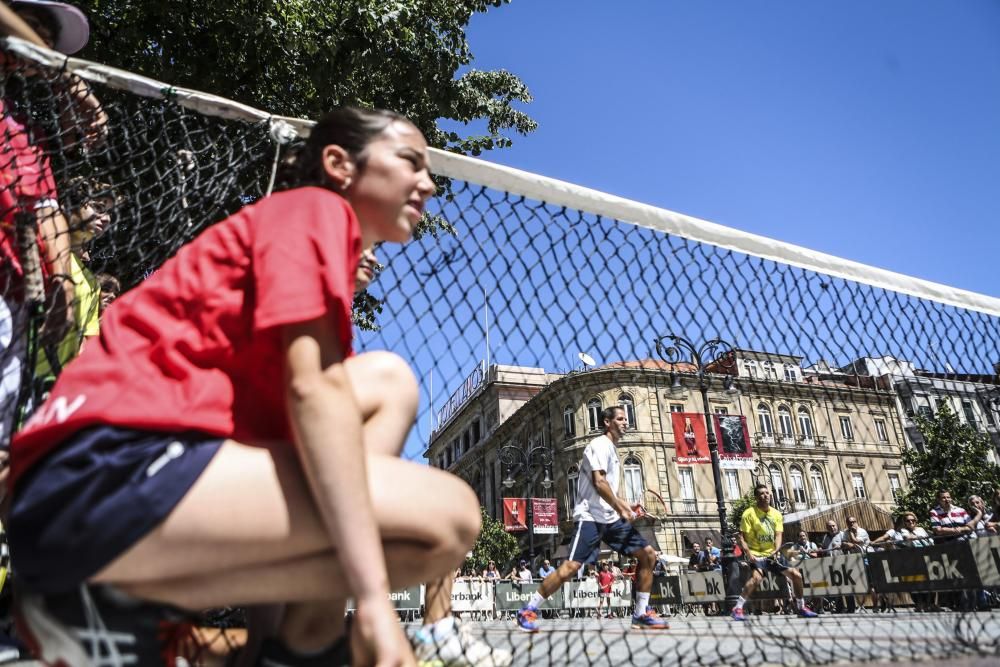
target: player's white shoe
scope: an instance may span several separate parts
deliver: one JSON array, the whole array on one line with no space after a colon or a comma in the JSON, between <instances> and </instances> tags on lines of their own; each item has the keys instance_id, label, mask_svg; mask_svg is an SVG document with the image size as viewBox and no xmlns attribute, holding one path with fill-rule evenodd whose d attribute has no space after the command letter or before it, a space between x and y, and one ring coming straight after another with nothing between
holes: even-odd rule
<instances>
[{"instance_id":1,"label":"player's white shoe","mask_svg":"<svg viewBox=\"0 0 1000 667\"><path fill-rule=\"evenodd\" d=\"M414 652L419 664L423 667L508 667L513 661L513 655L504 649L491 647L480 639L473 636L468 627L461 625L456 618L452 630L444 635L436 637L424 628L418 632L415 638Z\"/></svg>"}]
</instances>

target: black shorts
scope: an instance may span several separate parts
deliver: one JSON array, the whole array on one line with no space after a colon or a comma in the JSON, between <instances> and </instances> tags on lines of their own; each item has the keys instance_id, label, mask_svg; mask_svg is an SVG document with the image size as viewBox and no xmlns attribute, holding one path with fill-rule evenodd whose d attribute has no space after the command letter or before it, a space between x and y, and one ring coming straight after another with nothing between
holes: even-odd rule
<instances>
[{"instance_id":1,"label":"black shorts","mask_svg":"<svg viewBox=\"0 0 1000 667\"><path fill-rule=\"evenodd\" d=\"M19 584L32 591L45 594L67 592L92 577L158 526L188 492L220 447L224 439L199 433L169 433L142 431L99 425L77 433L33 466L17 483L7 523L13 570Z\"/></svg>"},{"instance_id":2,"label":"black shorts","mask_svg":"<svg viewBox=\"0 0 1000 667\"><path fill-rule=\"evenodd\" d=\"M790 568L783 556L779 554L776 558L754 557L752 567L759 570L770 572L776 574L782 574Z\"/></svg>"}]
</instances>

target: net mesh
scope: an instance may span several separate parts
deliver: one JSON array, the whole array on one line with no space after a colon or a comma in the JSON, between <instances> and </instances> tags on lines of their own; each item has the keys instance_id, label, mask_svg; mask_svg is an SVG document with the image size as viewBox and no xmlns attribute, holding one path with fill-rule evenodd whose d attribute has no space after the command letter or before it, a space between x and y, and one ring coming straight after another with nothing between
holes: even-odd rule
<instances>
[{"instance_id":1,"label":"net mesh","mask_svg":"<svg viewBox=\"0 0 1000 667\"><path fill-rule=\"evenodd\" d=\"M389 349L407 359L421 383L421 406L405 455L454 470L471 482L491 515L502 514L498 448L520 440L547 448L555 459L556 495L567 493L565 474L590 436L588 401L597 395L613 405L625 391L640 417L633 450L649 449L643 483L662 491L678 520L652 534L667 551L690 547L688 536L719 526L716 505L684 494L666 416L673 387L699 413L703 407L683 391L706 381L714 401L746 416L757 452L755 476L768 477L773 463L788 474L790 491L774 492L787 512L803 501L788 461L801 460L800 476L814 460L830 485L871 458L905 482L898 451L912 431L905 412L918 404L896 399L885 364L904 361L912 376L970 385L981 427L997 427L996 366L1000 359L1000 311L990 297L931 299L903 280L900 289L747 252L566 203L564 189L553 187L551 198L483 184L441 155L447 182L429 207L426 231L415 242L377 249L383 268L359 306L358 350ZM14 44L3 51L4 186L2 296L3 437L44 398L44 392L84 335L95 305L66 283L74 269L48 257L60 235L89 273L115 276L125 291L135 286L202 230L266 193L273 164L281 150L279 127L269 115ZM914 659L1000 652L998 611L914 611L910 597L900 597L895 612L865 616L828 614L812 622L766 608L741 626L704 605L675 602L670 633L630 632L628 619L583 618L564 609L543 620L545 633L530 636L515 630L512 612L495 607L466 614L470 640L512 652L517 664L785 664ZM768 400L775 406L799 390L855 410L854 421L837 423L838 411L812 414L809 428L793 413L788 432L796 446L825 446L829 453L795 455L781 449L785 425L779 407L769 427L755 411ZM526 387L528 393L490 407L485 401L502 384ZM461 427L472 408L483 412L471 445ZM108 212L107 228L88 240L95 209ZM970 594L939 598L958 610L972 607ZM43 162L51 164L55 202L47 201ZM548 537L534 551L555 556L559 539ZM876 499L876 505L893 506L888 481ZM990 587L982 583L982 600L983 606L996 607ZM734 377L742 399L722 399ZM99 99L105 122L86 103L87 94ZM42 293L25 287L34 274L44 279ZM484 368L482 382L468 383L469 371ZM571 519L560 499L561 530ZM702 351L705 376L690 355ZM840 500L830 487L819 500ZM89 80L89 92L72 70Z\"/></svg>"}]
</instances>

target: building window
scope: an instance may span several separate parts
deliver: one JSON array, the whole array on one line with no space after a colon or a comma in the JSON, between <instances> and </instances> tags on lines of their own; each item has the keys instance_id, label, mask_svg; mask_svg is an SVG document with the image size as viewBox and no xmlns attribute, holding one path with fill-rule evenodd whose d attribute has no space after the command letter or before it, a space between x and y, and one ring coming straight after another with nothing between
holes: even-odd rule
<instances>
[{"instance_id":1,"label":"building window","mask_svg":"<svg viewBox=\"0 0 1000 667\"><path fill-rule=\"evenodd\" d=\"M600 414L602 410L602 404L600 399L594 398L589 401L587 405L588 413L588 427L591 432L601 430L603 426L601 423Z\"/></svg>"},{"instance_id":2,"label":"building window","mask_svg":"<svg viewBox=\"0 0 1000 667\"><path fill-rule=\"evenodd\" d=\"M670 413L681 413L685 411L684 404L676 403L672 403L670 406Z\"/></svg>"},{"instance_id":3,"label":"building window","mask_svg":"<svg viewBox=\"0 0 1000 667\"><path fill-rule=\"evenodd\" d=\"M791 486L793 494L793 501L797 504L805 504L807 499L803 474L800 468L796 466L792 466L789 473Z\"/></svg>"},{"instance_id":4,"label":"building window","mask_svg":"<svg viewBox=\"0 0 1000 667\"><path fill-rule=\"evenodd\" d=\"M757 413L758 411L759 430L763 435L768 436L774 435L772 415L769 407L762 403L758 405Z\"/></svg>"},{"instance_id":5,"label":"building window","mask_svg":"<svg viewBox=\"0 0 1000 667\"><path fill-rule=\"evenodd\" d=\"M808 440L812 440L814 437L813 424L808 410L804 407L800 407L798 411L798 417L800 429L803 439Z\"/></svg>"},{"instance_id":6,"label":"building window","mask_svg":"<svg viewBox=\"0 0 1000 667\"><path fill-rule=\"evenodd\" d=\"M778 415L780 432L783 437L790 438L794 436L792 419L790 411L787 406L781 405L778 409Z\"/></svg>"},{"instance_id":7,"label":"building window","mask_svg":"<svg viewBox=\"0 0 1000 667\"><path fill-rule=\"evenodd\" d=\"M886 424L884 419L876 418L874 422L877 438L879 442L887 442L889 441Z\"/></svg>"},{"instance_id":8,"label":"building window","mask_svg":"<svg viewBox=\"0 0 1000 667\"><path fill-rule=\"evenodd\" d=\"M849 416L840 416L839 419L841 434L845 441L853 441L854 437L852 424Z\"/></svg>"},{"instance_id":9,"label":"building window","mask_svg":"<svg viewBox=\"0 0 1000 667\"><path fill-rule=\"evenodd\" d=\"M482 440L481 424L479 419L475 419L472 423L472 433L473 443L476 444Z\"/></svg>"},{"instance_id":10,"label":"building window","mask_svg":"<svg viewBox=\"0 0 1000 667\"><path fill-rule=\"evenodd\" d=\"M780 468L773 464L769 466L769 471L773 492L773 496L778 503L782 503L786 501L787 497Z\"/></svg>"},{"instance_id":11,"label":"building window","mask_svg":"<svg viewBox=\"0 0 1000 667\"><path fill-rule=\"evenodd\" d=\"M575 412L572 406L567 406L564 410L563 414L564 436L569 437L575 436Z\"/></svg>"},{"instance_id":12,"label":"building window","mask_svg":"<svg viewBox=\"0 0 1000 667\"><path fill-rule=\"evenodd\" d=\"M823 505L827 504L828 500L822 473L818 466L812 466L810 469L810 481L815 499L818 505Z\"/></svg>"},{"instance_id":13,"label":"building window","mask_svg":"<svg viewBox=\"0 0 1000 667\"><path fill-rule=\"evenodd\" d=\"M773 363L769 361L763 361L761 365L763 373L765 379L774 380L778 379L777 371Z\"/></svg>"},{"instance_id":14,"label":"building window","mask_svg":"<svg viewBox=\"0 0 1000 667\"><path fill-rule=\"evenodd\" d=\"M901 491L901 483L898 474L890 473L888 476L892 498L895 503L899 502Z\"/></svg>"},{"instance_id":15,"label":"building window","mask_svg":"<svg viewBox=\"0 0 1000 667\"><path fill-rule=\"evenodd\" d=\"M625 411L628 429L634 429L636 424L636 418L633 398L628 394L623 394L618 397L618 404Z\"/></svg>"},{"instance_id":16,"label":"building window","mask_svg":"<svg viewBox=\"0 0 1000 667\"><path fill-rule=\"evenodd\" d=\"M462 453L468 452L470 447L471 441L471 431L467 429L464 433L462 437Z\"/></svg>"},{"instance_id":17,"label":"building window","mask_svg":"<svg viewBox=\"0 0 1000 667\"><path fill-rule=\"evenodd\" d=\"M862 473L855 472L851 474L853 490L856 498L866 498L866 492Z\"/></svg>"},{"instance_id":18,"label":"building window","mask_svg":"<svg viewBox=\"0 0 1000 667\"><path fill-rule=\"evenodd\" d=\"M689 510L693 510L696 499L693 472L691 468L678 468L679 474L681 494L681 498Z\"/></svg>"},{"instance_id":19,"label":"building window","mask_svg":"<svg viewBox=\"0 0 1000 667\"><path fill-rule=\"evenodd\" d=\"M740 491L738 471L736 470L725 470L725 477L727 493L727 497L732 501L741 497Z\"/></svg>"},{"instance_id":20,"label":"building window","mask_svg":"<svg viewBox=\"0 0 1000 667\"><path fill-rule=\"evenodd\" d=\"M962 400L962 407L967 424L977 430L978 430L978 426L972 402L967 400Z\"/></svg>"},{"instance_id":21,"label":"building window","mask_svg":"<svg viewBox=\"0 0 1000 667\"><path fill-rule=\"evenodd\" d=\"M752 378L757 378L759 374L757 362L754 360L744 360L744 370L746 375Z\"/></svg>"},{"instance_id":22,"label":"building window","mask_svg":"<svg viewBox=\"0 0 1000 667\"><path fill-rule=\"evenodd\" d=\"M786 381L791 382L798 382L798 368L794 366L789 364L784 364L784 377Z\"/></svg>"},{"instance_id":23,"label":"building window","mask_svg":"<svg viewBox=\"0 0 1000 667\"><path fill-rule=\"evenodd\" d=\"M623 468L625 487L625 498L631 506L642 501L644 492L644 488L641 462L635 456L630 456L624 461Z\"/></svg>"},{"instance_id":24,"label":"building window","mask_svg":"<svg viewBox=\"0 0 1000 667\"><path fill-rule=\"evenodd\" d=\"M718 406L714 408L714 413L718 415L728 415L728 408L726 407Z\"/></svg>"},{"instance_id":25,"label":"building window","mask_svg":"<svg viewBox=\"0 0 1000 667\"><path fill-rule=\"evenodd\" d=\"M567 509L571 517L578 500L578 488L579 470L577 466L571 466L567 473L567 494L568 498Z\"/></svg>"},{"instance_id":26,"label":"building window","mask_svg":"<svg viewBox=\"0 0 1000 667\"><path fill-rule=\"evenodd\" d=\"M926 419L932 419L934 414L933 410L930 406L926 405L918 406L917 411L918 415Z\"/></svg>"}]
</instances>

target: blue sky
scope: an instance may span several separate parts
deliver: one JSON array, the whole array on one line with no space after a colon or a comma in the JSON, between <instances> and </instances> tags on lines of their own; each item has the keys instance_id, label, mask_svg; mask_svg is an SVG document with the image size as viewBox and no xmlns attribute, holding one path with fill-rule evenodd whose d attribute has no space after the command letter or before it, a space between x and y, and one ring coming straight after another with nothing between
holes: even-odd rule
<instances>
[{"instance_id":1,"label":"blue sky","mask_svg":"<svg viewBox=\"0 0 1000 667\"><path fill-rule=\"evenodd\" d=\"M540 123L536 133L515 139L514 148L484 154L483 158L904 273L1000 297L997 263L1000 234L1000 3L993 0L842 0L822 3L797 0L610 2L583 0L517 1L474 18L467 35L479 69L505 68L525 80L535 99L523 108Z\"/></svg>"}]
</instances>

